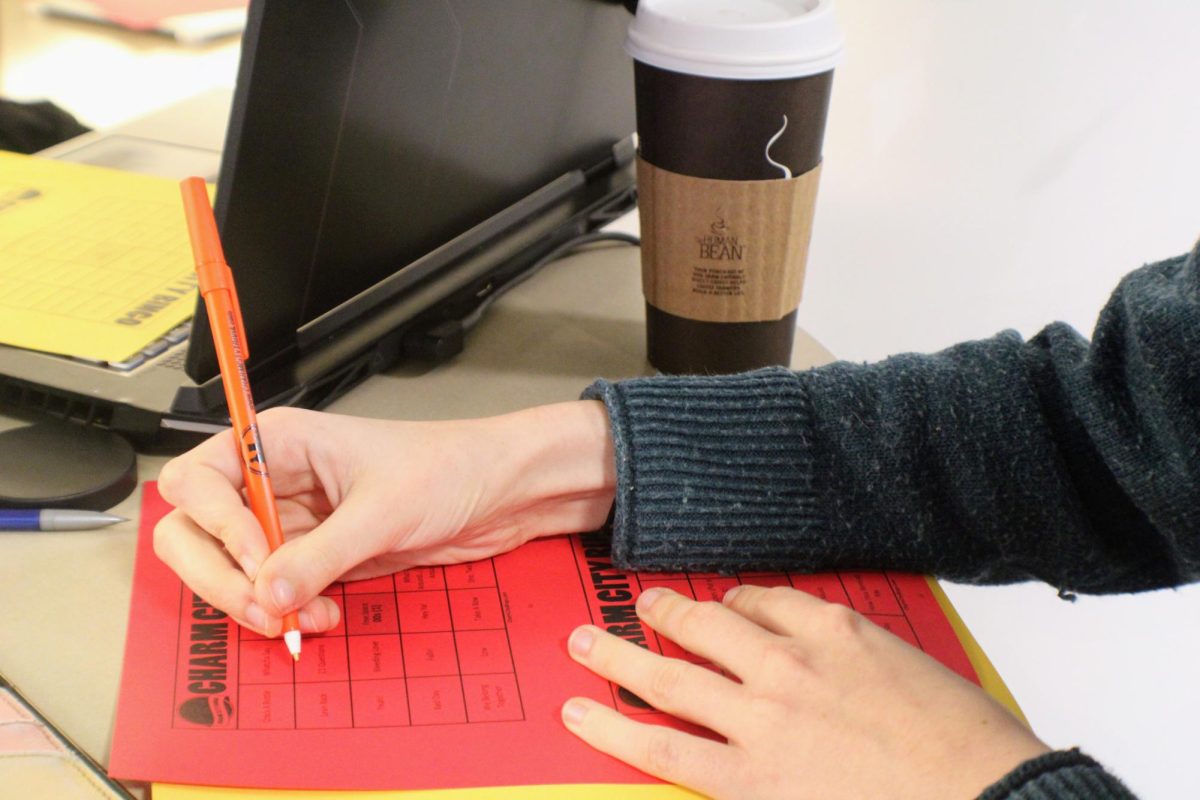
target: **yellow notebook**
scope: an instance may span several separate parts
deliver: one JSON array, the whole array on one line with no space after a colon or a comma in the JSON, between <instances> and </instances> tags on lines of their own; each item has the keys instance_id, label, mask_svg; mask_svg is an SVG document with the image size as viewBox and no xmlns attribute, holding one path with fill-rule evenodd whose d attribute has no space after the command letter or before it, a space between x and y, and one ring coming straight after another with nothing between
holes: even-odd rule
<instances>
[{"instance_id":1,"label":"yellow notebook","mask_svg":"<svg viewBox=\"0 0 1200 800\"><path fill-rule=\"evenodd\" d=\"M0 153L0 344L104 362L121 362L192 316L195 303L196 281L176 183L171 180L17 154Z\"/></svg>"}]
</instances>

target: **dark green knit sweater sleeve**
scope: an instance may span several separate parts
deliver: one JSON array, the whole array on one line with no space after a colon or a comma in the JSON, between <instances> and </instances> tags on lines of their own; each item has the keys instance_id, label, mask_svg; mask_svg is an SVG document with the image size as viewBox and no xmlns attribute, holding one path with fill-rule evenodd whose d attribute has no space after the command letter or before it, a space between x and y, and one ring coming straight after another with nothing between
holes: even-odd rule
<instances>
[{"instance_id":1,"label":"dark green knit sweater sleeve","mask_svg":"<svg viewBox=\"0 0 1200 800\"><path fill-rule=\"evenodd\" d=\"M982 793L977 800L1137 800L1123 783L1109 773L1093 759L1076 749L1052 752L1025 762Z\"/></svg>"},{"instance_id":2,"label":"dark green knit sweater sleeve","mask_svg":"<svg viewBox=\"0 0 1200 800\"><path fill-rule=\"evenodd\" d=\"M1176 585L1200 576L1200 285L1196 253L1139 269L1122 281L1101 314L1091 344L1065 324L1053 324L1027 342L1012 331L929 355L900 355L876 364L837 363L798 373L779 368L721 377L658 377L592 385L584 395L604 400L612 419L619 482L613 522L613 556L627 568L709 570L886 568L919 571L962 582L1046 581L1069 591L1120 592Z\"/></svg>"}]
</instances>

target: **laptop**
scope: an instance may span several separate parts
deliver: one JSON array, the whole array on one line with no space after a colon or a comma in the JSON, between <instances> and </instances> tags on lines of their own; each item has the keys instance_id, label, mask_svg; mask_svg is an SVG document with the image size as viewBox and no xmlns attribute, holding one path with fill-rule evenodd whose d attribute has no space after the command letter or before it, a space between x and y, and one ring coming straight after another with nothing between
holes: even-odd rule
<instances>
[{"instance_id":1,"label":"laptop","mask_svg":"<svg viewBox=\"0 0 1200 800\"><path fill-rule=\"evenodd\" d=\"M492 300L570 244L635 205L633 71L622 46L630 15L622 4L599 0L415 0L399 3L387 0L252 0L217 174L215 211L227 260L235 273L250 347L249 375L259 408L283 404L321 408L361 380L404 359L446 360L463 348L471 325ZM12 347L0 347L0 405L110 428L144 445L160 442L176 433L210 433L229 424L202 300L189 325L122 370ZM211 170L218 161L198 143L161 142L120 131L64 144L49 155L136 170L142 158L179 158Z\"/></svg>"}]
</instances>

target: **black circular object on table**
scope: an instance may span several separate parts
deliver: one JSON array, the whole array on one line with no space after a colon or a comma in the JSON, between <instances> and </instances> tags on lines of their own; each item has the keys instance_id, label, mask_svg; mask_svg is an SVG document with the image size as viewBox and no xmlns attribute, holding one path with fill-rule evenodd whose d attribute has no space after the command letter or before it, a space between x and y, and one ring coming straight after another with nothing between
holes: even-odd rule
<instances>
[{"instance_id":1,"label":"black circular object on table","mask_svg":"<svg viewBox=\"0 0 1200 800\"><path fill-rule=\"evenodd\" d=\"M109 431L56 420L49 420L0 432L0 508L66 508L102 511L113 507L130 495L137 485L136 452L127 440Z\"/></svg>"}]
</instances>

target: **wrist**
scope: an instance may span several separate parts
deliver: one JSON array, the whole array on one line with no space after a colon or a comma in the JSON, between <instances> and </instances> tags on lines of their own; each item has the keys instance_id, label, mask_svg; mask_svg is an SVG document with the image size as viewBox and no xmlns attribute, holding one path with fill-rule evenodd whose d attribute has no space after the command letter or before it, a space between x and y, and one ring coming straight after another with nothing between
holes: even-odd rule
<instances>
[{"instance_id":1,"label":"wrist","mask_svg":"<svg viewBox=\"0 0 1200 800\"><path fill-rule=\"evenodd\" d=\"M608 412L600 401L582 400L536 407L498 418L509 424L510 456L505 459L513 469L511 486L515 496L529 504L541 506L543 524L529 533L531 537L596 530L604 524L612 507L616 482L615 459Z\"/></svg>"}]
</instances>

